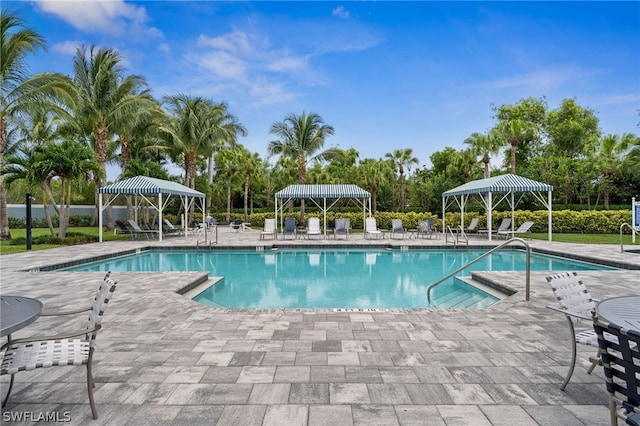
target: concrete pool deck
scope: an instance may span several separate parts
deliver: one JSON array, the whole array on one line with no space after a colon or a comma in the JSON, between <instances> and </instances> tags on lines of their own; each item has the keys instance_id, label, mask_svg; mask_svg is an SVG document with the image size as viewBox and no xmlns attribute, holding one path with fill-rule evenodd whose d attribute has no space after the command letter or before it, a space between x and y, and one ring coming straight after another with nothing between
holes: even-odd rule
<instances>
[{"instance_id":1,"label":"concrete pool deck","mask_svg":"<svg viewBox=\"0 0 640 426\"><path fill-rule=\"evenodd\" d=\"M115 273L111 274L119 285L105 315L94 363L95 395L100 419L92 421L87 395L84 368L54 368L18 373L11 398L3 412L4 423L12 413L69 413L69 424L160 425L333 425L608 425L608 404L601 367L587 376L589 351L580 346L575 373L565 392L558 389L568 369L570 349L566 319L544 307L555 301L544 280L546 272L531 273L531 302L524 299L524 273L488 272L482 275L520 291L487 310L378 309L374 310L241 309L209 309L175 292L202 277L202 273ZM156 246L196 246L199 236L169 237L164 240L123 240L0 256L1 293L37 297L51 310L88 304L103 273L35 272L45 266L118 252ZM259 231L233 233L228 227L219 227L217 246L256 248L289 245L343 245L444 246L444 239L365 240L358 233L345 240L259 240ZM579 271L594 297L601 298L640 293L640 270ZM640 269L640 254L620 253L620 245L588 245L559 243L531 240L533 250L544 250L627 264ZM43 318L13 335L17 337L44 333L62 324L51 318ZM470 245L489 246L487 239L471 238ZM8 376L2 376L2 396L7 390ZM15 424L37 424L32 421Z\"/></svg>"}]
</instances>

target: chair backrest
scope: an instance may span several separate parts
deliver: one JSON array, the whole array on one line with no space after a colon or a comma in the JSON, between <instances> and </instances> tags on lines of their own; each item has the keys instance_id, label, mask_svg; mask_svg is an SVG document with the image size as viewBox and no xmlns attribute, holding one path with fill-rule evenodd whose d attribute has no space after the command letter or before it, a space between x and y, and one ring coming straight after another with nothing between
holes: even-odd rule
<instances>
[{"instance_id":1,"label":"chair backrest","mask_svg":"<svg viewBox=\"0 0 640 426\"><path fill-rule=\"evenodd\" d=\"M346 233L347 231L347 220L343 218L337 218L335 221L335 232L338 233Z\"/></svg>"},{"instance_id":2,"label":"chair backrest","mask_svg":"<svg viewBox=\"0 0 640 426\"><path fill-rule=\"evenodd\" d=\"M564 272L546 277L547 282L556 297L561 308L565 309L578 314L584 317L590 317L592 308L595 308L595 303L586 287L576 272ZM574 322L578 320L572 317L571 317Z\"/></svg>"},{"instance_id":3,"label":"chair backrest","mask_svg":"<svg viewBox=\"0 0 640 426\"><path fill-rule=\"evenodd\" d=\"M138 224L132 219L129 219L128 222L132 228L136 231L142 231L142 230Z\"/></svg>"},{"instance_id":4,"label":"chair backrest","mask_svg":"<svg viewBox=\"0 0 640 426\"><path fill-rule=\"evenodd\" d=\"M594 311L592 312L594 329L596 333L606 380L606 387L611 396L618 397L622 395L623 406L630 404L629 411L633 412L633 407L640 407L640 401L639 391L640 383L640 332L636 330L623 328L615 324L603 322L599 319ZM617 338L613 339L609 336L605 337L605 332ZM638 423L627 422L632 425Z\"/></svg>"},{"instance_id":5,"label":"chair backrest","mask_svg":"<svg viewBox=\"0 0 640 426\"><path fill-rule=\"evenodd\" d=\"M500 224L498 225L497 230L498 231L504 231L508 230L511 224L511 219L509 218L503 218Z\"/></svg>"},{"instance_id":6,"label":"chair backrest","mask_svg":"<svg viewBox=\"0 0 640 426\"><path fill-rule=\"evenodd\" d=\"M432 232L432 229L431 222L427 220L423 220L425 221L420 221L418 224L418 231L422 233L428 233Z\"/></svg>"},{"instance_id":7,"label":"chair backrest","mask_svg":"<svg viewBox=\"0 0 640 426\"><path fill-rule=\"evenodd\" d=\"M89 316L87 326L87 330L91 330L95 328L88 337L90 340L90 347L95 349L95 342L98 332L101 327L102 319L107 306L116 288L116 283L110 276L110 272L108 272L99 286L95 296Z\"/></svg>"},{"instance_id":8,"label":"chair backrest","mask_svg":"<svg viewBox=\"0 0 640 426\"><path fill-rule=\"evenodd\" d=\"M528 232L531 227L532 225L533 227L534 222L530 221L526 221L528 222L525 222L519 226L515 233L524 233Z\"/></svg>"},{"instance_id":9,"label":"chair backrest","mask_svg":"<svg viewBox=\"0 0 640 426\"><path fill-rule=\"evenodd\" d=\"M477 229L479 222L479 218L475 217L477 218L472 218L472 219L468 227L467 226L467 231L474 231Z\"/></svg>"},{"instance_id":10,"label":"chair backrest","mask_svg":"<svg viewBox=\"0 0 640 426\"><path fill-rule=\"evenodd\" d=\"M271 218L266 218L264 224L264 232L270 233L274 233L275 231L276 226L275 219Z\"/></svg>"},{"instance_id":11,"label":"chair backrest","mask_svg":"<svg viewBox=\"0 0 640 426\"><path fill-rule=\"evenodd\" d=\"M167 219L165 218L163 221L167 227L167 228L171 230L175 230L176 229L172 223Z\"/></svg>"},{"instance_id":12,"label":"chair backrest","mask_svg":"<svg viewBox=\"0 0 640 426\"><path fill-rule=\"evenodd\" d=\"M403 232L404 230L403 224L401 219L392 219L392 231L395 232Z\"/></svg>"},{"instance_id":13,"label":"chair backrest","mask_svg":"<svg viewBox=\"0 0 640 426\"><path fill-rule=\"evenodd\" d=\"M377 226L376 221L374 217L367 217L365 220L365 232L373 232L377 231Z\"/></svg>"},{"instance_id":14,"label":"chair backrest","mask_svg":"<svg viewBox=\"0 0 640 426\"><path fill-rule=\"evenodd\" d=\"M284 233L293 233L295 232L296 220L294 217L287 217L286 219L285 217L284 229Z\"/></svg>"},{"instance_id":15,"label":"chair backrest","mask_svg":"<svg viewBox=\"0 0 640 426\"><path fill-rule=\"evenodd\" d=\"M308 220L308 227L307 232L310 233L320 233L320 223L319 218L315 217L310 217Z\"/></svg>"}]
</instances>

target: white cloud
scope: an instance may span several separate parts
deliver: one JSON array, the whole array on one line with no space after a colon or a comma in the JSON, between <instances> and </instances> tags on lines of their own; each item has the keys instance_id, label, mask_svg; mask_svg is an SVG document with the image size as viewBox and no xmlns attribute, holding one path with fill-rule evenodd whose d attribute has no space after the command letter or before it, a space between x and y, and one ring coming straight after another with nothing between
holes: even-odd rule
<instances>
[{"instance_id":1,"label":"white cloud","mask_svg":"<svg viewBox=\"0 0 640 426\"><path fill-rule=\"evenodd\" d=\"M564 68L546 69L532 71L525 73L490 81L484 84L487 88L496 90L505 89L522 88L530 90L534 93L548 93L549 90L558 88L577 79L585 79L589 76L593 75L594 71L581 70L571 67Z\"/></svg>"},{"instance_id":2,"label":"white cloud","mask_svg":"<svg viewBox=\"0 0 640 426\"><path fill-rule=\"evenodd\" d=\"M167 54L171 54L172 52L170 47L168 43L162 43L158 45L158 50L163 53Z\"/></svg>"},{"instance_id":3,"label":"white cloud","mask_svg":"<svg viewBox=\"0 0 640 426\"><path fill-rule=\"evenodd\" d=\"M79 41L66 41L54 44L52 47L52 51L66 55L75 55L77 50L83 43Z\"/></svg>"},{"instance_id":4,"label":"white cloud","mask_svg":"<svg viewBox=\"0 0 640 426\"><path fill-rule=\"evenodd\" d=\"M335 16L345 19L351 18L350 17L350 12L345 9L344 6L340 5L332 10L332 15Z\"/></svg>"},{"instance_id":5,"label":"white cloud","mask_svg":"<svg viewBox=\"0 0 640 426\"><path fill-rule=\"evenodd\" d=\"M197 43L199 47L211 47L215 49L225 50L230 52L247 53L251 52L252 48L247 34L236 30L235 32L229 33L222 36L212 38L202 35L198 38Z\"/></svg>"},{"instance_id":6,"label":"white cloud","mask_svg":"<svg viewBox=\"0 0 640 426\"><path fill-rule=\"evenodd\" d=\"M114 35L126 35L133 38L142 38L159 37L163 34L156 28L146 26L147 18L145 8L126 3L122 0L99 1L95 0L69 0L65 1L51 0L41 0L35 3L38 8L44 12L54 14L81 31L95 33L104 33Z\"/></svg>"}]
</instances>

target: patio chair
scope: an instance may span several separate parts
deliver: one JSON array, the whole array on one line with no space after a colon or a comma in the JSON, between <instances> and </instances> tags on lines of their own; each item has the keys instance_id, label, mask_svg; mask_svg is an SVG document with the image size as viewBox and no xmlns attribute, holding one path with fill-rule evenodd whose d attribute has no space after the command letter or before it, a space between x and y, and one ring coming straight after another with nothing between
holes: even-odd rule
<instances>
[{"instance_id":1,"label":"patio chair","mask_svg":"<svg viewBox=\"0 0 640 426\"><path fill-rule=\"evenodd\" d=\"M38 368L47 368L57 366L76 366L85 365L87 370L87 388L92 413L94 420L98 418L93 396L94 380L92 374L92 363L98 331L102 328L102 317L109 301L116 287L116 282L110 278L110 273L107 273L97 291L92 304L85 308L63 312L45 312L40 316L58 316L79 314L88 312L88 321L85 328L50 336L37 336L9 341L0 348L4 352L0 369L0 375L11 375L8 391L2 404L3 408L8 401L14 381L15 374L21 371L29 371Z\"/></svg>"},{"instance_id":2,"label":"patio chair","mask_svg":"<svg viewBox=\"0 0 640 426\"><path fill-rule=\"evenodd\" d=\"M404 227L401 219L392 219L392 224L391 237L393 238L397 238L395 237L400 236L400 238L405 238L403 237L407 234L407 230Z\"/></svg>"},{"instance_id":3,"label":"patio chair","mask_svg":"<svg viewBox=\"0 0 640 426\"><path fill-rule=\"evenodd\" d=\"M468 227L464 228L464 231L467 233L477 233L478 229L479 222L479 218L475 217L473 217Z\"/></svg>"},{"instance_id":4,"label":"patio chair","mask_svg":"<svg viewBox=\"0 0 640 426\"><path fill-rule=\"evenodd\" d=\"M427 220L418 222L418 227L416 231L416 238L421 237L428 236L430 239L434 231L433 226L433 220L434 219L430 218Z\"/></svg>"},{"instance_id":5,"label":"patio chair","mask_svg":"<svg viewBox=\"0 0 640 426\"><path fill-rule=\"evenodd\" d=\"M618 325L601 321L593 309L592 314L593 325L601 355L601 360L604 370L607 391L609 395L610 423L614 426L618 424L618 419L623 419L627 425L640 425L640 398L639 394L640 382L640 332L632 329L625 329Z\"/></svg>"},{"instance_id":6,"label":"patio chair","mask_svg":"<svg viewBox=\"0 0 640 426\"><path fill-rule=\"evenodd\" d=\"M506 230L498 230L497 235L504 235L505 239L516 236L516 235L520 235L528 233L531 240L531 232L530 228L533 226L534 222L530 221L526 221L521 225L514 231Z\"/></svg>"},{"instance_id":7,"label":"patio chair","mask_svg":"<svg viewBox=\"0 0 640 426\"><path fill-rule=\"evenodd\" d=\"M118 234L127 234L133 236L133 232L121 221L119 220L115 220L115 223L118 227L116 230Z\"/></svg>"},{"instance_id":8,"label":"patio chair","mask_svg":"<svg viewBox=\"0 0 640 426\"><path fill-rule=\"evenodd\" d=\"M367 239L369 235L370 236L374 238L383 238L383 234L382 231L378 230L377 227L376 221L374 217L368 217L365 219L365 223L364 238Z\"/></svg>"},{"instance_id":9,"label":"patio chair","mask_svg":"<svg viewBox=\"0 0 640 426\"><path fill-rule=\"evenodd\" d=\"M286 236L289 235L293 236L295 238L297 237L296 226L296 221L294 217L286 217L285 220L283 232L283 238L286 239Z\"/></svg>"},{"instance_id":10,"label":"patio chair","mask_svg":"<svg viewBox=\"0 0 640 426\"><path fill-rule=\"evenodd\" d=\"M268 236L271 236L272 240L276 238L276 224L275 219L271 218L266 218L264 224L264 228L262 232L261 230L260 236L260 240L264 239Z\"/></svg>"},{"instance_id":11,"label":"patio chair","mask_svg":"<svg viewBox=\"0 0 640 426\"><path fill-rule=\"evenodd\" d=\"M236 219L231 224L231 226L234 232L238 232L242 227L242 219L238 219L240 218Z\"/></svg>"},{"instance_id":12,"label":"patio chair","mask_svg":"<svg viewBox=\"0 0 640 426\"><path fill-rule=\"evenodd\" d=\"M156 230L152 230L142 229L133 219L129 219L128 222L132 229L132 232L134 237L138 235L145 235L148 239L150 235L153 236L158 235L158 231Z\"/></svg>"},{"instance_id":13,"label":"patio chair","mask_svg":"<svg viewBox=\"0 0 640 426\"><path fill-rule=\"evenodd\" d=\"M348 224L348 219L344 218L339 218L335 220L334 237L335 239L339 235L344 235L347 240L348 238L349 233Z\"/></svg>"},{"instance_id":14,"label":"patio chair","mask_svg":"<svg viewBox=\"0 0 640 426\"><path fill-rule=\"evenodd\" d=\"M315 217L311 217L308 219L306 233L308 239L312 236L322 236L322 232L320 228L320 222L319 218Z\"/></svg>"},{"instance_id":15,"label":"patio chair","mask_svg":"<svg viewBox=\"0 0 640 426\"><path fill-rule=\"evenodd\" d=\"M599 347L596 334L593 329L587 329L576 333L575 326L582 320L589 320L591 317L591 310L595 307L597 300L593 299L586 287L576 272L565 272L546 277L546 281L552 290L559 303L559 307L547 305L547 308L564 314L568 322L571 334L572 348L572 358L570 367L567 375L561 387L563 391L567 385L573 373L575 367L577 347L576 343L589 346L598 349ZM598 359L600 354L600 350L598 350L595 360L591 360L592 364L588 370L589 375L599 363Z\"/></svg>"},{"instance_id":16,"label":"patio chair","mask_svg":"<svg viewBox=\"0 0 640 426\"><path fill-rule=\"evenodd\" d=\"M502 218L500 222L496 227L492 229L492 234L494 234L498 233L502 231L508 231L511 224L511 219L509 218ZM488 236L489 231L488 229L482 229L477 231L478 233L487 234Z\"/></svg>"},{"instance_id":17,"label":"patio chair","mask_svg":"<svg viewBox=\"0 0 640 426\"><path fill-rule=\"evenodd\" d=\"M179 234L183 231L182 230L175 227L169 220L165 218L163 221L164 224L166 229L163 229L163 232L169 234Z\"/></svg>"}]
</instances>

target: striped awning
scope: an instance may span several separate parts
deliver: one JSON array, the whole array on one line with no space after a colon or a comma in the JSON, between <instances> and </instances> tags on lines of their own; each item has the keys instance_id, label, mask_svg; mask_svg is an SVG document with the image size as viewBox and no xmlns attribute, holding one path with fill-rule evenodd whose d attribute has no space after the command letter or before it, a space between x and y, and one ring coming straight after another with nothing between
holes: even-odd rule
<instances>
[{"instance_id":1,"label":"striped awning","mask_svg":"<svg viewBox=\"0 0 640 426\"><path fill-rule=\"evenodd\" d=\"M350 184L321 184L315 185L311 184L307 185L297 184L299 185L291 185L279 191L275 194L275 198L280 199L335 199L344 198L361 199L370 198L371 194L356 185Z\"/></svg>"},{"instance_id":2,"label":"striped awning","mask_svg":"<svg viewBox=\"0 0 640 426\"><path fill-rule=\"evenodd\" d=\"M201 198L205 198L205 194L178 183L145 176L137 176L99 188L99 193L112 194L137 194L154 195L158 194L182 196Z\"/></svg>"},{"instance_id":3,"label":"striped awning","mask_svg":"<svg viewBox=\"0 0 640 426\"><path fill-rule=\"evenodd\" d=\"M445 197L472 194L489 193L487 192L495 193L528 192L536 192L553 191L553 186L520 176L512 174L503 175L472 181L445 192L441 195Z\"/></svg>"}]
</instances>

